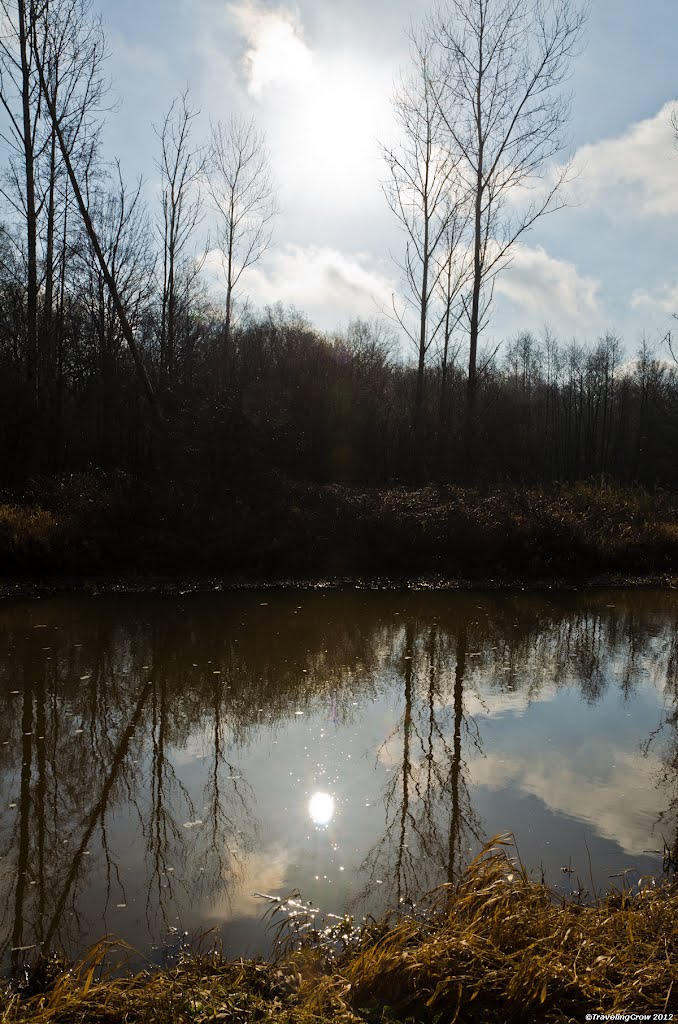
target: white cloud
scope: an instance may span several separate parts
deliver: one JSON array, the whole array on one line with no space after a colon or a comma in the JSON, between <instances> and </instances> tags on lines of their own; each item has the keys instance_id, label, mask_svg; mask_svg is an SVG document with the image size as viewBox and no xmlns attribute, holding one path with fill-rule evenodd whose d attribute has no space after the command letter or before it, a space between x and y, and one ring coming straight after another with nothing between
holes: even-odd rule
<instances>
[{"instance_id":1,"label":"white cloud","mask_svg":"<svg viewBox=\"0 0 678 1024\"><path fill-rule=\"evenodd\" d=\"M575 155L574 166L581 169L578 177L568 188L576 202L598 203L609 211L625 218L633 215L652 216L678 216L678 152L676 135L671 123L671 113L676 104L667 103L653 117L634 123L620 136L580 147Z\"/></svg>"},{"instance_id":2,"label":"white cloud","mask_svg":"<svg viewBox=\"0 0 678 1024\"><path fill-rule=\"evenodd\" d=\"M600 835L617 843L625 853L632 856L641 854L651 843L654 825L666 805L666 794L652 784L661 767L658 759L631 752L615 751L613 747L597 744L593 750L583 748L573 756L554 751L542 755L496 754L474 760L471 770L472 783L492 789L515 789L536 797L552 812L586 822ZM629 815L630 806L636 810Z\"/></svg>"},{"instance_id":3,"label":"white cloud","mask_svg":"<svg viewBox=\"0 0 678 1024\"><path fill-rule=\"evenodd\" d=\"M253 97L259 99L268 87L283 85L307 85L314 75L314 61L313 54L303 38L303 31L298 16L286 7L264 7L255 0L241 0L241 2L229 5L228 9L237 24L247 43L244 59L244 65L248 81L248 90Z\"/></svg>"},{"instance_id":4,"label":"white cloud","mask_svg":"<svg viewBox=\"0 0 678 1024\"><path fill-rule=\"evenodd\" d=\"M286 888L286 877L291 859L291 854L277 843L265 850L244 854L236 867L230 862L223 875L228 888L205 910L209 921L221 922L229 919L246 917L259 919L267 908L265 902L253 894L257 892L263 895L276 894Z\"/></svg>"},{"instance_id":5,"label":"white cloud","mask_svg":"<svg viewBox=\"0 0 678 1024\"><path fill-rule=\"evenodd\" d=\"M307 314L313 322L327 329L355 316L374 316L379 307L390 307L394 285L387 276L372 266L372 260L365 254L347 254L334 248L288 244L270 251L261 263L249 269L247 273L246 288L255 304L261 306L279 301L296 306Z\"/></svg>"},{"instance_id":6,"label":"white cloud","mask_svg":"<svg viewBox=\"0 0 678 1024\"><path fill-rule=\"evenodd\" d=\"M506 716L522 717L533 705L550 701L556 698L558 694L558 688L552 684L546 684L539 690L538 694L532 694L525 688L516 690L498 691L491 691L484 687L478 692L470 692L465 697L464 705L465 713L472 718L490 718Z\"/></svg>"},{"instance_id":7,"label":"white cloud","mask_svg":"<svg viewBox=\"0 0 678 1024\"><path fill-rule=\"evenodd\" d=\"M511 265L496 278L496 291L528 311L562 323L586 325L599 312L598 293L600 285L597 280L579 274L573 263L552 257L541 247L532 248L521 244L514 247Z\"/></svg>"},{"instance_id":8,"label":"white cloud","mask_svg":"<svg viewBox=\"0 0 678 1024\"><path fill-rule=\"evenodd\" d=\"M643 310L647 309L656 310L670 314L678 312L678 282L672 285L665 283L652 290L638 289L633 292L630 302L631 308Z\"/></svg>"}]
</instances>

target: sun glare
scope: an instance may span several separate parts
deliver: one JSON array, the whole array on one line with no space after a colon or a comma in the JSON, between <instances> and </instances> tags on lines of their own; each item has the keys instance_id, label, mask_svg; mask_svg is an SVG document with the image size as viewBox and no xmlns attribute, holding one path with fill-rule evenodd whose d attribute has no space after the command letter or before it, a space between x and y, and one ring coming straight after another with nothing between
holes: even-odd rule
<instances>
[{"instance_id":1,"label":"sun glare","mask_svg":"<svg viewBox=\"0 0 678 1024\"><path fill-rule=\"evenodd\" d=\"M255 97L260 97L267 86L280 85L291 85L302 86L308 84L312 78L313 58L309 49L298 36L293 25L287 20L280 18L271 18L260 28L255 45L247 52L246 59L249 66L250 90Z\"/></svg>"},{"instance_id":2,"label":"sun glare","mask_svg":"<svg viewBox=\"0 0 678 1024\"><path fill-rule=\"evenodd\" d=\"M271 141L275 152L276 164L285 193L304 197L307 203L330 203L335 208L349 204L354 210L366 196L373 197L378 160L377 142L390 115L384 93L370 68L356 58L326 56L322 61L316 56L307 78L278 91L267 90L261 98L266 99Z\"/></svg>"},{"instance_id":3,"label":"sun glare","mask_svg":"<svg viewBox=\"0 0 678 1024\"><path fill-rule=\"evenodd\" d=\"M350 202L354 209L367 194L372 201L378 149L375 141L389 135L391 78L385 79L366 53L314 49L304 38L304 30L297 12L284 4L265 5L258 0L240 0L228 6L246 42L243 64L249 93L261 106L262 122L266 127L284 197L304 196L307 204L331 202L334 207Z\"/></svg>"},{"instance_id":4,"label":"sun glare","mask_svg":"<svg viewBox=\"0 0 678 1024\"><path fill-rule=\"evenodd\" d=\"M310 817L315 824L321 826L327 825L332 819L334 815L335 805L334 799L331 795L321 792L316 792L310 797L308 808Z\"/></svg>"}]
</instances>

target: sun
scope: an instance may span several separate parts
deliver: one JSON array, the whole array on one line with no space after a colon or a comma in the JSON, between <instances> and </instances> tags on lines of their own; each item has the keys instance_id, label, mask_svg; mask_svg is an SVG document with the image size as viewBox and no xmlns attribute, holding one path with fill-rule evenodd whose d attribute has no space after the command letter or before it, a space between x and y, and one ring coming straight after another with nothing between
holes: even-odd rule
<instances>
[{"instance_id":1,"label":"sun","mask_svg":"<svg viewBox=\"0 0 678 1024\"><path fill-rule=\"evenodd\" d=\"M285 196L303 196L307 203L350 203L353 209L367 192L372 198L378 176L379 152L378 143L390 129L392 113L389 99L392 87L391 79L364 53L314 48L307 42L297 14L284 7L263 8L252 0L244 0L230 9L247 43L243 61L248 91L259 107L258 117L265 126L285 206Z\"/></svg>"},{"instance_id":2,"label":"sun","mask_svg":"<svg viewBox=\"0 0 678 1024\"><path fill-rule=\"evenodd\" d=\"M316 792L311 796L308 806L309 815L314 823L319 826L324 826L328 824L334 816L335 808L335 802L332 796L323 792Z\"/></svg>"}]
</instances>

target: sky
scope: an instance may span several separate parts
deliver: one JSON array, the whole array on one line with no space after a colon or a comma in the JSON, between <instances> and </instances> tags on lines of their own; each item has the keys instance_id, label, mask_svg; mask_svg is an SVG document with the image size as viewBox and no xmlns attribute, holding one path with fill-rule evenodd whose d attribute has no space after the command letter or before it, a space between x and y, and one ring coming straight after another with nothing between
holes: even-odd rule
<instances>
[{"instance_id":1,"label":"sky","mask_svg":"<svg viewBox=\"0 0 678 1024\"><path fill-rule=\"evenodd\" d=\"M407 25L426 14L429 4L396 0L298 0L115 0L94 0L107 27L111 51L110 69L120 103L108 126L109 153L118 157L129 180L143 175L151 208L157 200L156 141L151 126L161 120L173 97L189 85L193 105L201 111L194 133L206 137L210 122L238 113L251 116L266 134L282 212L276 221L273 247L242 281L256 305L281 301L301 309L320 329L333 330L356 316L371 317L388 308L401 287L394 258L403 255L403 237L379 187L387 174L377 146L393 132L391 98L398 73L408 65ZM678 37L677 0L593 0L584 53L576 60L569 85L572 95L571 150L577 174L567 191L568 207L541 220L516 248L512 265L498 278L492 318L485 331L485 344L493 345L526 329L538 334L547 326L563 341L593 342L608 330L619 335L632 355L644 336L664 356L661 339L677 324L671 314L678 311L678 146L667 115L678 93L675 41Z\"/></svg>"}]
</instances>

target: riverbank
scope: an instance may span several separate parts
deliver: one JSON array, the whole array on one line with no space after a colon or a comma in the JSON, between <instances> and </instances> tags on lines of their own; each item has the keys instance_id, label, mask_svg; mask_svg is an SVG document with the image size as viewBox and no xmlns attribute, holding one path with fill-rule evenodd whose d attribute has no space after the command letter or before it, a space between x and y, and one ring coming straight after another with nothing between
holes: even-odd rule
<instances>
[{"instance_id":1,"label":"riverbank","mask_svg":"<svg viewBox=\"0 0 678 1024\"><path fill-rule=\"evenodd\" d=\"M8 990L0 999L1 1024L142 1024L204 1024L214 1020L236 1024L268 1020L304 1024L331 1022L459 1021L504 1024L508 1021L550 1024L583 1020L587 1013L678 1014L678 989L675 966L678 961L678 890L675 885L648 886L639 893L615 893L589 907L562 902L512 861L506 839L494 839L456 886L446 886L436 894L431 912L417 918L397 915L369 925L352 942L350 922L342 921L329 934L292 949L295 932L287 929L290 947L275 964L250 961L226 963L216 958L189 959L173 969L102 982L98 976L106 945L102 944L74 969L28 976L34 990Z\"/></svg>"},{"instance_id":2,"label":"riverbank","mask_svg":"<svg viewBox=\"0 0 678 1024\"><path fill-rule=\"evenodd\" d=\"M69 586L135 589L143 585L182 589L200 586L317 582L393 586L420 581L421 585L549 585L573 582L672 585L678 573L678 496L605 485L582 484L482 489L457 487L368 489L312 485L277 478L211 494L182 482L142 483L122 474L93 474L36 480L21 491L0 497L0 575L30 589L32 580L52 577L51 587L70 580Z\"/></svg>"}]
</instances>

